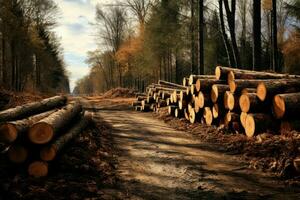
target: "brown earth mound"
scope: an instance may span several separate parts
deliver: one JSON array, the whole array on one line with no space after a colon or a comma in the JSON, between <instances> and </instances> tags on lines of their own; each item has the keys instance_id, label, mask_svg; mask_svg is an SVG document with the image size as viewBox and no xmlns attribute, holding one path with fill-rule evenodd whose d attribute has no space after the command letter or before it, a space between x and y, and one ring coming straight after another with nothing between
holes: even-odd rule
<instances>
[{"instance_id":1,"label":"brown earth mound","mask_svg":"<svg viewBox=\"0 0 300 200\"><path fill-rule=\"evenodd\" d=\"M112 89L103 94L102 98L115 98L119 97L126 98L135 97L135 91L133 89L123 88L115 88L113 89Z\"/></svg>"}]
</instances>

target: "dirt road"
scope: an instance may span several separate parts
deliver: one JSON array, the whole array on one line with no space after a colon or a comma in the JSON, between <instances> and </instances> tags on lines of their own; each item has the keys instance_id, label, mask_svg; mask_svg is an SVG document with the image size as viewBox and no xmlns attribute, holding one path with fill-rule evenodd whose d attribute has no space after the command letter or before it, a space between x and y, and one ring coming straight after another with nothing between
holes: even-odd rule
<instances>
[{"instance_id":1,"label":"dirt road","mask_svg":"<svg viewBox=\"0 0 300 200\"><path fill-rule=\"evenodd\" d=\"M248 168L248 164L243 162L234 156L224 154L215 150L213 146L201 142L194 136L187 133L174 130L164 123L152 117L152 114L118 109L113 109L102 107L96 108L95 105L90 105L93 110L112 126L112 133L114 140L114 144L117 149L116 157L118 165L116 166L118 177L118 184L117 189L108 189L104 192L113 199L226 199L298 199L300 193L284 187L281 182L270 176Z\"/></svg>"}]
</instances>

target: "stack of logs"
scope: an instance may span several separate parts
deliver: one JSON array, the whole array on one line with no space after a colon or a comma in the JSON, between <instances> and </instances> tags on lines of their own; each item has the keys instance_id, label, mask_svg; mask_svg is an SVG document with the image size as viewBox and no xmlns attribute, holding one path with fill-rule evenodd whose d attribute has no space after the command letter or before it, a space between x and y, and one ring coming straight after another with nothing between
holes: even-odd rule
<instances>
[{"instance_id":1,"label":"stack of logs","mask_svg":"<svg viewBox=\"0 0 300 200\"><path fill-rule=\"evenodd\" d=\"M67 104L67 98L64 96L56 96L37 102L35 102L13 108L0 112L0 142L6 144L7 148L2 152L7 154L8 159L15 164L28 166L28 174L37 177L47 176L48 172L48 164L56 158L59 153L63 150L67 143L79 135L87 126L90 121L90 116L84 113L81 105L77 102Z\"/></svg>"},{"instance_id":2,"label":"stack of logs","mask_svg":"<svg viewBox=\"0 0 300 200\"><path fill-rule=\"evenodd\" d=\"M240 133L245 133L248 137L252 137L260 133L265 132L276 133L282 131L296 130L300 128L300 76L265 72L252 71L218 66L215 70L215 75L190 75L190 77L182 79L184 84L180 85L164 81L159 81L158 84L151 84L146 89L146 94L138 96L137 101L132 103L137 111L156 111L163 107L168 107L169 114L179 118L185 118L192 123L199 122L209 125L223 126Z\"/></svg>"}]
</instances>

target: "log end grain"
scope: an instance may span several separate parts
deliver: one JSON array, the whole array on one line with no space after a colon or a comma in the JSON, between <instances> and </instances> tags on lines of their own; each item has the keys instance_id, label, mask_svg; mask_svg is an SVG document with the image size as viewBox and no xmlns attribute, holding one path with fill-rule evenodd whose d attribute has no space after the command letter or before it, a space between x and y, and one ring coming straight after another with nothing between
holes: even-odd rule
<instances>
[{"instance_id":1,"label":"log end grain","mask_svg":"<svg viewBox=\"0 0 300 200\"><path fill-rule=\"evenodd\" d=\"M212 114L214 119L217 119L219 116L219 105L218 104L214 104L212 108Z\"/></svg>"},{"instance_id":2,"label":"log end grain","mask_svg":"<svg viewBox=\"0 0 300 200\"><path fill-rule=\"evenodd\" d=\"M201 88L201 80L199 79L197 79L195 86L197 92L200 92Z\"/></svg>"},{"instance_id":3,"label":"log end grain","mask_svg":"<svg viewBox=\"0 0 300 200\"><path fill-rule=\"evenodd\" d=\"M240 117L240 121L243 127L245 128L246 127L246 123L247 113L243 112L241 112Z\"/></svg>"},{"instance_id":4,"label":"log end grain","mask_svg":"<svg viewBox=\"0 0 300 200\"><path fill-rule=\"evenodd\" d=\"M235 75L233 71L229 71L227 75L227 79L228 83L233 81L233 83L235 79Z\"/></svg>"},{"instance_id":5,"label":"log end grain","mask_svg":"<svg viewBox=\"0 0 300 200\"><path fill-rule=\"evenodd\" d=\"M229 86L230 92L234 93L236 91L237 87L237 86L234 80L228 80L228 84Z\"/></svg>"},{"instance_id":6,"label":"log end grain","mask_svg":"<svg viewBox=\"0 0 300 200\"><path fill-rule=\"evenodd\" d=\"M204 108L205 99L204 98L204 94L201 92L199 92L198 97L198 104L199 108Z\"/></svg>"},{"instance_id":7,"label":"log end grain","mask_svg":"<svg viewBox=\"0 0 300 200\"><path fill-rule=\"evenodd\" d=\"M239 104L241 111L247 113L250 109L250 100L247 94L242 94L239 99Z\"/></svg>"},{"instance_id":8,"label":"log end grain","mask_svg":"<svg viewBox=\"0 0 300 200\"><path fill-rule=\"evenodd\" d=\"M204 109L203 116L205 120L206 125L211 125L213 121L213 115L211 109L209 107L205 107Z\"/></svg>"},{"instance_id":9,"label":"log end grain","mask_svg":"<svg viewBox=\"0 0 300 200\"><path fill-rule=\"evenodd\" d=\"M267 89L264 83L259 83L257 87L256 94L257 92L257 97L262 101L264 101L266 99L267 95Z\"/></svg>"},{"instance_id":10,"label":"log end grain","mask_svg":"<svg viewBox=\"0 0 300 200\"><path fill-rule=\"evenodd\" d=\"M220 80L221 76L221 69L218 65L215 69L215 75L217 80Z\"/></svg>"},{"instance_id":11,"label":"log end grain","mask_svg":"<svg viewBox=\"0 0 300 200\"><path fill-rule=\"evenodd\" d=\"M42 148L42 150L40 152L40 158L44 161L50 161L54 160L55 156L56 158L57 153L57 149L54 145L50 145L52 146Z\"/></svg>"},{"instance_id":12,"label":"log end grain","mask_svg":"<svg viewBox=\"0 0 300 200\"><path fill-rule=\"evenodd\" d=\"M44 177L48 175L48 164L46 162L38 161L34 161L36 162L31 163L28 168L28 173L29 175L34 177L37 178Z\"/></svg>"},{"instance_id":13,"label":"log end grain","mask_svg":"<svg viewBox=\"0 0 300 200\"><path fill-rule=\"evenodd\" d=\"M14 145L10 147L8 151L8 157L11 162L18 164L24 163L26 160L28 156L28 150L24 147L20 145Z\"/></svg>"},{"instance_id":14,"label":"log end grain","mask_svg":"<svg viewBox=\"0 0 300 200\"><path fill-rule=\"evenodd\" d=\"M224 98L224 107L227 109L232 110L234 109L235 101L233 93L232 93L228 91L226 93L225 91Z\"/></svg>"},{"instance_id":15,"label":"log end grain","mask_svg":"<svg viewBox=\"0 0 300 200\"><path fill-rule=\"evenodd\" d=\"M248 114L246 118L245 125L245 132L247 136L251 138L252 137L254 136L255 132L255 121L254 117L250 114Z\"/></svg>"},{"instance_id":16,"label":"log end grain","mask_svg":"<svg viewBox=\"0 0 300 200\"><path fill-rule=\"evenodd\" d=\"M194 110L195 109L190 109L189 112L189 119L190 123L193 123L191 124L195 123L196 118L196 114Z\"/></svg>"},{"instance_id":17,"label":"log end grain","mask_svg":"<svg viewBox=\"0 0 300 200\"><path fill-rule=\"evenodd\" d=\"M11 143L17 139L18 133L18 132L15 126L14 125L14 124L9 123L5 123L0 126L0 141L7 143Z\"/></svg>"},{"instance_id":18,"label":"log end grain","mask_svg":"<svg viewBox=\"0 0 300 200\"><path fill-rule=\"evenodd\" d=\"M211 92L210 96L211 94L211 99L213 103L216 103L218 98L218 86L217 85L213 85L211 89Z\"/></svg>"},{"instance_id":19,"label":"log end grain","mask_svg":"<svg viewBox=\"0 0 300 200\"><path fill-rule=\"evenodd\" d=\"M283 117L285 113L285 102L283 98L279 95L276 95L273 100L273 113L276 118L279 119L283 118Z\"/></svg>"},{"instance_id":20,"label":"log end grain","mask_svg":"<svg viewBox=\"0 0 300 200\"><path fill-rule=\"evenodd\" d=\"M53 138L54 134L53 127L46 123L42 122L39 122L35 124L30 128L28 136L30 141L36 144L45 144L47 143Z\"/></svg>"}]
</instances>

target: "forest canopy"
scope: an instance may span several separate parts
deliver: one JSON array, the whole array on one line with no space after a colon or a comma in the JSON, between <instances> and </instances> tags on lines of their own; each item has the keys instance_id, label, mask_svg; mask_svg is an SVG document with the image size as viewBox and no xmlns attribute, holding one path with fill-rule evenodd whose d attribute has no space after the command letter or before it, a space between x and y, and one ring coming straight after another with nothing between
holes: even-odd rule
<instances>
[{"instance_id":1,"label":"forest canopy","mask_svg":"<svg viewBox=\"0 0 300 200\"><path fill-rule=\"evenodd\" d=\"M294 0L203 0L125 0L108 6L98 5L96 9L96 16L95 33L97 33L96 41L99 46L95 51L89 53L86 61L89 65L91 70L87 76L77 82L74 93L100 93L115 87L129 87L142 91L144 86L161 79L174 82L181 83L182 79L190 74L212 74L216 65L228 66L246 69L264 71L272 71L299 74L300 45L300 0Z\"/></svg>"},{"instance_id":2,"label":"forest canopy","mask_svg":"<svg viewBox=\"0 0 300 200\"><path fill-rule=\"evenodd\" d=\"M0 84L6 89L17 91L37 91L46 93L69 92L69 81L62 53L62 49L59 41L53 30L57 22L57 17L59 13L58 7L53 0L0 0Z\"/></svg>"}]
</instances>

